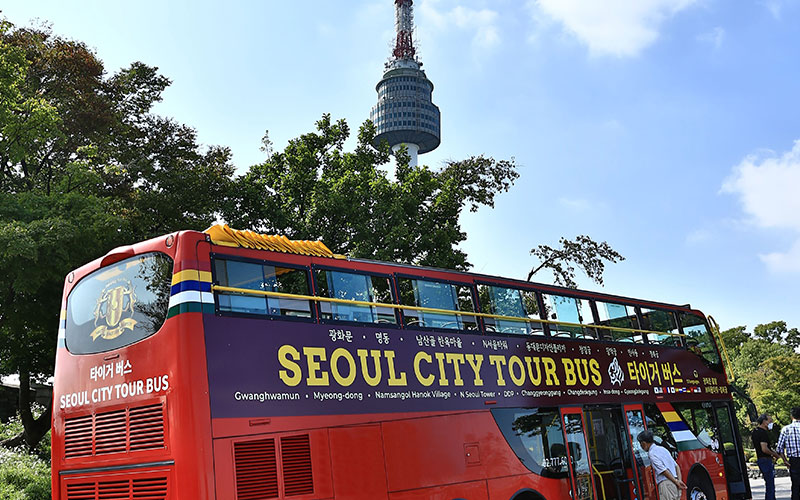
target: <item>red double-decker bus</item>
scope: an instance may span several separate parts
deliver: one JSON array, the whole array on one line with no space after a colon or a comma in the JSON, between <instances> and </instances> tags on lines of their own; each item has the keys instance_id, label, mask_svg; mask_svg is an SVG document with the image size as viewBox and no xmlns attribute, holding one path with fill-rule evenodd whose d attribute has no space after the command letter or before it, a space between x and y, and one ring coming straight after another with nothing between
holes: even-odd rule
<instances>
[{"instance_id":1,"label":"red double-decker bus","mask_svg":"<svg viewBox=\"0 0 800 500\"><path fill-rule=\"evenodd\" d=\"M705 316L692 308L488 276L335 256L319 242L299 242L216 226L205 232L186 231L119 248L69 274L65 283L56 363L52 442L53 497L58 500L115 499L348 499L657 500L657 493L648 457L635 438L646 428L678 459L690 500L751 498L723 363Z\"/></svg>"}]
</instances>

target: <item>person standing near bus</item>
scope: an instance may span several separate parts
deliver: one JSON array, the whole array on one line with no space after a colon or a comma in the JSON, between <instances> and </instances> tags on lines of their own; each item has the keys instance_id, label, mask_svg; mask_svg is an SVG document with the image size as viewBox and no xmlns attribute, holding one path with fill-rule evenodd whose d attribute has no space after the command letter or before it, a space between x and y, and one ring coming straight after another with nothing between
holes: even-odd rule
<instances>
[{"instance_id":1,"label":"person standing near bus","mask_svg":"<svg viewBox=\"0 0 800 500\"><path fill-rule=\"evenodd\" d=\"M681 491L687 489L686 485L681 479L681 473L680 468L667 449L655 443L653 431L645 430L636 437L642 447L648 454L653 470L656 475L656 480L658 487L658 495L660 500L679 500L681 497Z\"/></svg>"},{"instance_id":2,"label":"person standing near bus","mask_svg":"<svg viewBox=\"0 0 800 500\"><path fill-rule=\"evenodd\" d=\"M756 452L758 466L765 481L765 500L775 500L774 461L781 457L780 455L771 449L771 441L768 431L772 429L774 424L772 418L766 414L761 414L757 420L757 426L752 433L752 440L753 446Z\"/></svg>"},{"instance_id":3,"label":"person standing near bus","mask_svg":"<svg viewBox=\"0 0 800 500\"><path fill-rule=\"evenodd\" d=\"M793 422L782 429L775 451L781 455L785 463L789 466L792 488L791 500L800 500L800 407L794 407L791 411Z\"/></svg>"}]
</instances>

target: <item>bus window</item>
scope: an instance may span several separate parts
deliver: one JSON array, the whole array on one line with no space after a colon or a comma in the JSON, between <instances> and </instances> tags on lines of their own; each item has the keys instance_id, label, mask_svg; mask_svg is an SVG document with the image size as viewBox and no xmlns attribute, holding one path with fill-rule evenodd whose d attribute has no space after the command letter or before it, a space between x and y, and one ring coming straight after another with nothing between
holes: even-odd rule
<instances>
[{"instance_id":1,"label":"bus window","mask_svg":"<svg viewBox=\"0 0 800 500\"><path fill-rule=\"evenodd\" d=\"M594 329L586 328L576 325L585 324L590 324L594 321L590 305L588 300L556 295L543 294L544 303L547 313L547 319L559 322L570 323L570 325L552 323L549 325L551 336L577 338L577 339L588 338L596 338L596 333Z\"/></svg>"},{"instance_id":2,"label":"bus window","mask_svg":"<svg viewBox=\"0 0 800 500\"><path fill-rule=\"evenodd\" d=\"M715 452L719 452L719 444L717 432L715 431L714 418L710 403L689 402L683 403L672 403L673 407L678 411L701 444Z\"/></svg>"},{"instance_id":3,"label":"bus window","mask_svg":"<svg viewBox=\"0 0 800 500\"><path fill-rule=\"evenodd\" d=\"M318 269L314 273L317 296L364 302L393 303L390 278L356 273ZM320 302L320 313L322 319L368 323L387 323L396 324L396 319L393 308L361 305L324 302Z\"/></svg>"},{"instance_id":4,"label":"bus window","mask_svg":"<svg viewBox=\"0 0 800 500\"><path fill-rule=\"evenodd\" d=\"M214 263L216 281L221 286L258 291L275 292L298 295L310 295L306 270L217 258ZM217 295L219 311L226 312L260 315L311 318L310 300L266 296L255 294L249 295L245 292L234 292L218 291Z\"/></svg>"},{"instance_id":5,"label":"bus window","mask_svg":"<svg viewBox=\"0 0 800 500\"><path fill-rule=\"evenodd\" d=\"M405 326L462 330L477 330L476 316L462 313L474 312L471 287L464 285L408 278L398 278L398 282L401 304L409 306L436 309L453 310L454 314L403 309L404 322Z\"/></svg>"},{"instance_id":6,"label":"bus window","mask_svg":"<svg viewBox=\"0 0 800 500\"><path fill-rule=\"evenodd\" d=\"M720 358L713 340L705 321L703 318L695 314L680 313L679 315L688 350L702 357L710 364L715 365L720 364Z\"/></svg>"},{"instance_id":7,"label":"bus window","mask_svg":"<svg viewBox=\"0 0 800 500\"><path fill-rule=\"evenodd\" d=\"M557 408L538 408L530 409L508 408L491 410L493 415L505 438L516 455L529 470L542 476L559 479L568 479L567 455L559 412Z\"/></svg>"},{"instance_id":8,"label":"bus window","mask_svg":"<svg viewBox=\"0 0 800 500\"><path fill-rule=\"evenodd\" d=\"M535 292L495 286L479 284L477 287L482 313L504 316L534 319L540 319L537 300ZM517 321L495 318L483 317L487 332L495 332L522 335L544 335L542 324L537 322Z\"/></svg>"},{"instance_id":9,"label":"bus window","mask_svg":"<svg viewBox=\"0 0 800 500\"><path fill-rule=\"evenodd\" d=\"M638 439L639 434L645 431L645 429L641 411L637 409L627 410L626 413L634 455L640 468L640 481L644 483L644 474L641 468L650 466L649 454L641 447L641 444Z\"/></svg>"},{"instance_id":10,"label":"bus window","mask_svg":"<svg viewBox=\"0 0 800 500\"><path fill-rule=\"evenodd\" d=\"M641 311L645 329L653 332L647 334L647 339L649 343L653 344L673 346L680 346L680 338L678 329L673 312L663 310L642 308Z\"/></svg>"},{"instance_id":11,"label":"bus window","mask_svg":"<svg viewBox=\"0 0 800 500\"><path fill-rule=\"evenodd\" d=\"M98 270L80 280L68 296L65 340L68 350L74 354L89 354L102 352L126 346L150 336L158 331L166 319L168 311L173 263L172 259L163 254L154 252L133 257Z\"/></svg>"},{"instance_id":12,"label":"bus window","mask_svg":"<svg viewBox=\"0 0 800 500\"><path fill-rule=\"evenodd\" d=\"M614 329L608 330L604 329L600 330L604 337L620 342L629 342L644 343L644 338L642 332L634 332L626 330L636 330L640 329L639 323L633 306L607 302L601 302L597 301L596 305L599 318L599 324L603 326L625 329L621 330Z\"/></svg>"}]
</instances>

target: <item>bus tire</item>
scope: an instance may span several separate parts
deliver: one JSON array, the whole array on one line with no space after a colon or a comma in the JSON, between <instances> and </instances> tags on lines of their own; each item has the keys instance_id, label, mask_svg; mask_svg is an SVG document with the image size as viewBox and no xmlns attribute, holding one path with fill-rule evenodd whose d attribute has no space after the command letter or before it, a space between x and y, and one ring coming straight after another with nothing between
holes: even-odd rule
<instances>
[{"instance_id":1,"label":"bus tire","mask_svg":"<svg viewBox=\"0 0 800 500\"><path fill-rule=\"evenodd\" d=\"M535 492L531 490L523 490L525 491L519 492L512 497L511 500L545 500L542 496Z\"/></svg>"},{"instance_id":2,"label":"bus tire","mask_svg":"<svg viewBox=\"0 0 800 500\"><path fill-rule=\"evenodd\" d=\"M687 485L687 500L715 500L715 493L712 485L708 478L699 473L693 473L689 478Z\"/></svg>"}]
</instances>

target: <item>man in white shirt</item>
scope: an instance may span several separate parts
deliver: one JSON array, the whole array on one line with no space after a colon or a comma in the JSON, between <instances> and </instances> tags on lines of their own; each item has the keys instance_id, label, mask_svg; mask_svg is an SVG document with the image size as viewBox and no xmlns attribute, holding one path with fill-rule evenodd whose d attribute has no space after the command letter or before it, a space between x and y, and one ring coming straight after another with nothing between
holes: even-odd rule
<instances>
[{"instance_id":1,"label":"man in white shirt","mask_svg":"<svg viewBox=\"0 0 800 500\"><path fill-rule=\"evenodd\" d=\"M659 496L660 500L679 500L681 497L681 491L687 489L686 485L681 479L681 475L680 468L666 448L655 444L653 431L647 430L640 433L637 438L643 449L647 452L655 474L658 486Z\"/></svg>"}]
</instances>

